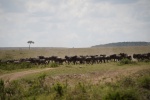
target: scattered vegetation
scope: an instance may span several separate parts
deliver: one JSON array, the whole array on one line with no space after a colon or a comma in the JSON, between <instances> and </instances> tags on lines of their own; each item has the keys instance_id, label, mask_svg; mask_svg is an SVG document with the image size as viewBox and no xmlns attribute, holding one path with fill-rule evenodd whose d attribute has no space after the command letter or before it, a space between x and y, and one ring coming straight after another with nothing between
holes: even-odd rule
<instances>
[{"instance_id":1,"label":"scattered vegetation","mask_svg":"<svg viewBox=\"0 0 150 100\"><path fill-rule=\"evenodd\" d=\"M5 92L4 81L0 79L0 100L4 100L5 98Z\"/></svg>"},{"instance_id":2,"label":"scattered vegetation","mask_svg":"<svg viewBox=\"0 0 150 100\"><path fill-rule=\"evenodd\" d=\"M138 81L139 87L144 88L148 90L150 90L150 76L144 76L140 78L139 79Z\"/></svg>"},{"instance_id":3,"label":"scattered vegetation","mask_svg":"<svg viewBox=\"0 0 150 100\"><path fill-rule=\"evenodd\" d=\"M51 64L50 62L50 67L59 67L59 64L54 62L52 62Z\"/></svg>"},{"instance_id":4,"label":"scattered vegetation","mask_svg":"<svg viewBox=\"0 0 150 100\"><path fill-rule=\"evenodd\" d=\"M9 64L5 63L0 63L0 69L3 70L9 70L10 72L10 70L23 69L31 68L35 67L35 65L30 63L24 62L22 63L16 63L18 64L12 63L7 63Z\"/></svg>"},{"instance_id":5,"label":"scattered vegetation","mask_svg":"<svg viewBox=\"0 0 150 100\"><path fill-rule=\"evenodd\" d=\"M148 63L150 63L150 59L144 59L143 62Z\"/></svg>"},{"instance_id":6,"label":"scattered vegetation","mask_svg":"<svg viewBox=\"0 0 150 100\"><path fill-rule=\"evenodd\" d=\"M126 76L128 77L123 77L118 81L114 83L110 83L102 84L99 83L95 85L89 82L84 82L80 81L76 84L73 86L70 85L67 80L64 82L47 83L46 80L47 75L46 74L42 74L36 79L30 80L24 79L17 81L13 81L8 84L10 85L4 86L4 82L2 79L0 82L0 95L2 99L3 100L3 98L8 99L12 99L17 100L18 98L21 99L36 99L55 100L149 100L150 93L149 90L150 89L149 87L150 79L148 75L147 77L147 71L144 72L146 73L139 73L140 76L136 77L132 76L134 77Z\"/></svg>"},{"instance_id":7,"label":"scattered vegetation","mask_svg":"<svg viewBox=\"0 0 150 100\"><path fill-rule=\"evenodd\" d=\"M50 74L45 74L36 75L34 78L17 80L13 81L7 81L7 84L5 85L3 80L0 79L0 100L44 100L42 99L49 100L117 100L150 100L150 75L148 70L136 73L137 75L133 75L125 77L117 76L118 81L108 82L102 82L106 79L100 80L102 81L95 84L91 80L87 81L80 79L79 76L90 74L89 75L93 76L98 76L109 73L113 72L115 70L119 71L118 69L123 70L132 66L132 68L136 66L137 63L126 59L124 59L119 62L119 65L126 65L121 67L114 63L115 62L90 65L83 65L79 68L80 65L63 65L66 67L60 67L48 72ZM131 54L135 51L135 53L142 53L149 52L149 47L135 47L133 48L130 47L126 48L91 48L79 49L75 48L69 49L47 49L27 50L23 49L19 51L19 53L17 49L13 50L15 51L9 50L5 52L5 50L1 50L0 55L0 59L14 59L34 57L41 54L45 56L57 55L62 57L67 54L72 55L82 55L103 54L120 53L120 51ZM19 69L32 68L37 66L27 63L22 63L18 64L0 64L0 72L3 72L5 70L9 71ZM52 82L48 82L47 79L51 76L57 76L59 72L59 75L65 75L62 77L57 78ZM143 68L149 67L149 61L145 61L143 62L138 62L138 66L142 68L142 64L148 64ZM46 67L59 67L57 63L50 63L52 64L46 65ZM62 81L63 78L65 80L66 77L71 80ZM89 77L91 76L86 76Z\"/></svg>"},{"instance_id":8,"label":"scattered vegetation","mask_svg":"<svg viewBox=\"0 0 150 100\"><path fill-rule=\"evenodd\" d=\"M115 89L108 91L108 93L104 96L104 100L138 100L138 95L137 95L135 90L133 89L127 89L123 90L119 89L114 90Z\"/></svg>"},{"instance_id":9,"label":"scattered vegetation","mask_svg":"<svg viewBox=\"0 0 150 100\"><path fill-rule=\"evenodd\" d=\"M119 65L123 65L130 64L138 64L136 62L126 58L125 59L121 59L121 61L119 61Z\"/></svg>"}]
</instances>

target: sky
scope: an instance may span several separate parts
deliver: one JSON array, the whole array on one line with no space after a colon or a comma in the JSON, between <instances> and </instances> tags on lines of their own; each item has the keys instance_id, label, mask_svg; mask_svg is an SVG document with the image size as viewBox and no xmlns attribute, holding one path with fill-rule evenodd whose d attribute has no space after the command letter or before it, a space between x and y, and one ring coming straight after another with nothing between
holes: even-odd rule
<instances>
[{"instance_id":1,"label":"sky","mask_svg":"<svg viewBox=\"0 0 150 100\"><path fill-rule=\"evenodd\" d=\"M76 47L90 47L96 45L115 42L122 42L143 41L150 42L150 0L0 0L0 47L28 47L27 41L31 40L36 43L30 46L37 47L71 47L69 48Z\"/></svg>"}]
</instances>

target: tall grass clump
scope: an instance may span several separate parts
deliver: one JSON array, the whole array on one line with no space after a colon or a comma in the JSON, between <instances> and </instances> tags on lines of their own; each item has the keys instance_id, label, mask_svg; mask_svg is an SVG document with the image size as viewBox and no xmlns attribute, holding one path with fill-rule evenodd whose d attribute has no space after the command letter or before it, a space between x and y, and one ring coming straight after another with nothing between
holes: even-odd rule
<instances>
[{"instance_id":1,"label":"tall grass clump","mask_svg":"<svg viewBox=\"0 0 150 100\"><path fill-rule=\"evenodd\" d=\"M138 64L136 62L126 58L123 58L125 59L121 59L119 62L119 65L123 65L132 64Z\"/></svg>"},{"instance_id":2,"label":"tall grass clump","mask_svg":"<svg viewBox=\"0 0 150 100\"><path fill-rule=\"evenodd\" d=\"M85 83L80 82L76 84L75 87L73 87L70 91L66 92L68 93L66 97L66 100L90 100L91 98L90 97L90 93L87 92L90 90L90 86L89 88L88 85ZM92 100L94 100L93 98Z\"/></svg>"},{"instance_id":3,"label":"tall grass clump","mask_svg":"<svg viewBox=\"0 0 150 100\"><path fill-rule=\"evenodd\" d=\"M135 80L134 80L130 77L123 77L122 79L118 81L119 85L125 87L131 87L135 86L136 83Z\"/></svg>"},{"instance_id":4,"label":"tall grass clump","mask_svg":"<svg viewBox=\"0 0 150 100\"><path fill-rule=\"evenodd\" d=\"M5 100L5 89L4 82L1 78L0 80L0 100Z\"/></svg>"},{"instance_id":5,"label":"tall grass clump","mask_svg":"<svg viewBox=\"0 0 150 100\"><path fill-rule=\"evenodd\" d=\"M144 76L139 78L138 83L139 87L149 90L150 90L150 76Z\"/></svg>"},{"instance_id":6,"label":"tall grass clump","mask_svg":"<svg viewBox=\"0 0 150 100\"><path fill-rule=\"evenodd\" d=\"M108 93L104 96L104 100L138 100L138 97L135 90L131 89L127 89L123 90L122 89L118 89L116 90L112 90L108 91Z\"/></svg>"},{"instance_id":7,"label":"tall grass clump","mask_svg":"<svg viewBox=\"0 0 150 100\"><path fill-rule=\"evenodd\" d=\"M32 96L39 95L43 93L47 92L48 88L47 87L44 83L46 76L47 75L43 73L43 75L42 73L39 77L38 75L38 78L34 80L30 80L26 81L29 85L30 83L30 88L29 86L28 91L26 95L27 96Z\"/></svg>"},{"instance_id":8,"label":"tall grass clump","mask_svg":"<svg viewBox=\"0 0 150 100\"><path fill-rule=\"evenodd\" d=\"M56 93L56 95L60 97L63 96L66 88L63 84L59 83L56 84L55 83L53 87Z\"/></svg>"},{"instance_id":9,"label":"tall grass clump","mask_svg":"<svg viewBox=\"0 0 150 100\"><path fill-rule=\"evenodd\" d=\"M15 100L22 99L24 95L25 91L26 88L22 87L22 86L21 82L20 84L19 81L13 81L9 83L7 87L5 87L6 100L12 100L10 99Z\"/></svg>"},{"instance_id":10,"label":"tall grass clump","mask_svg":"<svg viewBox=\"0 0 150 100\"><path fill-rule=\"evenodd\" d=\"M144 59L143 62L148 63L150 63L150 59Z\"/></svg>"},{"instance_id":11,"label":"tall grass clump","mask_svg":"<svg viewBox=\"0 0 150 100\"><path fill-rule=\"evenodd\" d=\"M55 62L51 62L53 63L50 63L50 67L59 67L59 64Z\"/></svg>"},{"instance_id":12,"label":"tall grass clump","mask_svg":"<svg viewBox=\"0 0 150 100\"><path fill-rule=\"evenodd\" d=\"M10 70L8 71L12 70L21 69L31 68L35 67L35 65L30 63L24 62L22 63L16 63L18 64L12 63L0 63L0 69L5 70Z\"/></svg>"}]
</instances>

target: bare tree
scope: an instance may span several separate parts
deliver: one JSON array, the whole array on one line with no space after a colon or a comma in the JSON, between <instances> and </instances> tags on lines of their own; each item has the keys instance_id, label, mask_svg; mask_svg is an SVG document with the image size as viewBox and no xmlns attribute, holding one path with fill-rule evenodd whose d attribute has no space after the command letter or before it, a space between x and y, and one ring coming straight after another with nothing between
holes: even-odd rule
<instances>
[{"instance_id":1,"label":"bare tree","mask_svg":"<svg viewBox=\"0 0 150 100\"><path fill-rule=\"evenodd\" d=\"M27 42L29 45L29 51L30 49L30 45L35 43L33 41L29 41Z\"/></svg>"}]
</instances>

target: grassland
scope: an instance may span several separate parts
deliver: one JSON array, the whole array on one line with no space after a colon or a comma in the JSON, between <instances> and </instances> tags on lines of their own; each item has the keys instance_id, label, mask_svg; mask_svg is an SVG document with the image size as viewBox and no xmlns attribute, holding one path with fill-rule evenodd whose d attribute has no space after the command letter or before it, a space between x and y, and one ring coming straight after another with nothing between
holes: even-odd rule
<instances>
[{"instance_id":1,"label":"grassland","mask_svg":"<svg viewBox=\"0 0 150 100\"><path fill-rule=\"evenodd\" d=\"M13 81L9 80L5 80L4 90L1 92L6 99L23 100L27 100L25 99L32 100L44 100L42 99L49 100L149 100L150 92L150 85L149 87L150 79L150 63L139 62L131 64L121 65L119 63L109 62L111 63L88 65L63 65L56 68L39 73L30 74L25 76L21 78L17 78Z\"/></svg>"},{"instance_id":2,"label":"grassland","mask_svg":"<svg viewBox=\"0 0 150 100\"><path fill-rule=\"evenodd\" d=\"M108 62L110 63L95 64L91 65L87 64L75 65L70 65L64 64L50 70L43 71L39 73L28 74L22 77L14 79L14 81L8 80L10 79L0 81L0 95L2 100L6 99L17 100L44 100L42 99L49 100L149 100L150 98L150 62L135 62L128 64L121 64L118 62ZM105 54L109 55L110 54L123 52L131 55L135 53L146 53L150 52L150 47L123 47L119 48L69 48L71 49L65 48L43 48L27 50L27 49L2 50L0 50L1 59L18 59L23 58L36 57L40 55L46 56L50 56L55 55L60 57L64 57L66 55L70 56L73 55L86 55ZM52 66L48 65L46 66L38 66L31 69L18 70L12 72L14 73L18 72L22 72L34 70L42 70ZM13 73L10 71L0 70L4 75L8 73ZM5 83L3 86L3 82Z\"/></svg>"},{"instance_id":3,"label":"grassland","mask_svg":"<svg viewBox=\"0 0 150 100\"><path fill-rule=\"evenodd\" d=\"M97 55L104 54L108 55L116 53L115 54L123 53L121 52L131 55L135 53L146 53L150 52L150 46L139 46L137 47L116 47L118 48L112 47L108 47L102 48L104 47L98 48L31 48L31 50L29 50L26 48L14 48L10 49L12 48L7 49L3 48L4 49L0 49L0 59L18 59L23 58L36 57L41 55L44 56L48 57L51 56L55 56L64 57L66 55L70 56L75 55Z\"/></svg>"}]
</instances>

